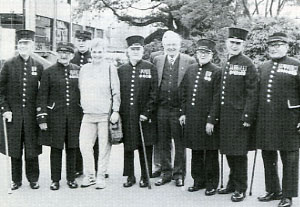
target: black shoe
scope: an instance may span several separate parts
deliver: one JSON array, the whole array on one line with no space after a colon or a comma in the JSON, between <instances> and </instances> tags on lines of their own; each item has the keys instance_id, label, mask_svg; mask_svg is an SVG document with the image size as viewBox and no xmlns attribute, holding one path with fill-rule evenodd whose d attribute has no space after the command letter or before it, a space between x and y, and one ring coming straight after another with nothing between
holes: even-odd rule
<instances>
[{"instance_id":1,"label":"black shoe","mask_svg":"<svg viewBox=\"0 0 300 207\"><path fill-rule=\"evenodd\" d=\"M139 186L142 188L144 188L148 186L148 182L147 179L143 178L142 177L139 183Z\"/></svg>"},{"instance_id":2,"label":"black shoe","mask_svg":"<svg viewBox=\"0 0 300 207\"><path fill-rule=\"evenodd\" d=\"M105 178L109 178L109 174L105 174Z\"/></svg>"},{"instance_id":3,"label":"black shoe","mask_svg":"<svg viewBox=\"0 0 300 207\"><path fill-rule=\"evenodd\" d=\"M50 189L53 190L57 190L61 187L60 186L59 182L52 182L50 186Z\"/></svg>"},{"instance_id":4,"label":"black shoe","mask_svg":"<svg viewBox=\"0 0 300 207\"><path fill-rule=\"evenodd\" d=\"M216 194L217 190L213 188L211 189L206 189L205 192L206 197L207 196L211 196Z\"/></svg>"},{"instance_id":5,"label":"black shoe","mask_svg":"<svg viewBox=\"0 0 300 207\"><path fill-rule=\"evenodd\" d=\"M190 192L194 192L198 191L202 189L205 189L206 185L205 187L205 184L200 184L194 183L194 185L188 188L189 193Z\"/></svg>"},{"instance_id":6,"label":"black shoe","mask_svg":"<svg viewBox=\"0 0 300 207\"><path fill-rule=\"evenodd\" d=\"M181 178L177 179L176 178L175 185L178 187L180 187L184 186L184 180Z\"/></svg>"},{"instance_id":7,"label":"black shoe","mask_svg":"<svg viewBox=\"0 0 300 207\"><path fill-rule=\"evenodd\" d=\"M73 181L67 181L67 186L68 184L69 188L73 189L78 188L78 185L76 181L75 180Z\"/></svg>"},{"instance_id":8,"label":"black shoe","mask_svg":"<svg viewBox=\"0 0 300 207\"><path fill-rule=\"evenodd\" d=\"M22 183L20 182L16 182L12 181L11 184L11 190L17 190L20 186L21 188Z\"/></svg>"},{"instance_id":9,"label":"black shoe","mask_svg":"<svg viewBox=\"0 0 300 207\"><path fill-rule=\"evenodd\" d=\"M257 198L258 200L262 202L266 202L274 200L278 200L282 199L282 192L276 193L271 193L267 192L266 194Z\"/></svg>"},{"instance_id":10,"label":"black shoe","mask_svg":"<svg viewBox=\"0 0 300 207\"><path fill-rule=\"evenodd\" d=\"M155 183L156 186L161 186L167 183L171 182L171 178L162 178L157 181Z\"/></svg>"},{"instance_id":11,"label":"black shoe","mask_svg":"<svg viewBox=\"0 0 300 207\"><path fill-rule=\"evenodd\" d=\"M40 187L38 182L30 182L30 185L31 189L39 189L39 187Z\"/></svg>"},{"instance_id":12,"label":"black shoe","mask_svg":"<svg viewBox=\"0 0 300 207\"><path fill-rule=\"evenodd\" d=\"M245 192L241 192L235 191L231 197L231 200L234 202L239 202L243 201L246 196Z\"/></svg>"},{"instance_id":13,"label":"black shoe","mask_svg":"<svg viewBox=\"0 0 300 207\"><path fill-rule=\"evenodd\" d=\"M79 171L75 172L75 178L77 178L81 176L82 174L83 176L83 171Z\"/></svg>"},{"instance_id":14,"label":"black shoe","mask_svg":"<svg viewBox=\"0 0 300 207\"><path fill-rule=\"evenodd\" d=\"M285 197L284 199L283 197L278 205L278 207L291 207L292 205L292 198L287 198Z\"/></svg>"},{"instance_id":15,"label":"black shoe","mask_svg":"<svg viewBox=\"0 0 300 207\"><path fill-rule=\"evenodd\" d=\"M226 187L227 188L218 189L218 194L229 194L234 192L234 189Z\"/></svg>"},{"instance_id":16,"label":"black shoe","mask_svg":"<svg viewBox=\"0 0 300 207\"><path fill-rule=\"evenodd\" d=\"M158 170L158 171L153 172L151 176L151 178L156 178L161 176L161 171Z\"/></svg>"},{"instance_id":17,"label":"black shoe","mask_svg":"<svg viewBox=\"0 0 300 207\"><path fill-rule=\"evenodd\" d=\"M123 183L123 187L127 188L132 186L136 183L136 179L135 176L128 176L126 183Z\"/></svg>"}]
</instances>

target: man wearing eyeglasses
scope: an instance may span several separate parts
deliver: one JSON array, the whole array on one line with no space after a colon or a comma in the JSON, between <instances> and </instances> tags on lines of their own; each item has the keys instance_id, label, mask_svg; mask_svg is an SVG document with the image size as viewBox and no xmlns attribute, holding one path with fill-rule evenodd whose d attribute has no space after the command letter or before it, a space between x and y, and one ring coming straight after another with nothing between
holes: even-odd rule
<instances>
[{"instance_id":1,"label":"man wearing eyeglasses","mask_svg":"<svg viewBox=\"0 0 300 207\"><path fill-rule=\"evenodd\" d=\"M208 39L202 39L197 42L198 47L196 53L198 62L189 67L185 75L181 84L182 96L182 106L183 114L180 118L180 124L185 126L185 132L184 137L185 147L192 149L191 173L194 180L194 185L188 188L188 192L194 192L199 190L204 187L206 188L205 195L210 196L216 194L219 181L219 168L218 155L219 139L218 126L217 126L219 118L221 69L212 63L211 62L215 48L215 42Z\"/></svg>"},{"instance_id":2,"label":"man wearing eyeglasses","mask_svg":"<svg viewBox=\"0 0 300 207\"><path fill-rule=\"evenodd\" d=\"M250 143L250 128L255 118L257 105L258 76L257 75L256 69L250 58L249 58L242 53L245 45L245 41L247 37L248 31L240 28L229 28L229 35L226 41L226 46L228 53L228 58L226 64L223 68L222 72L221 87L220 127L220 153L226 155L227 160L230 170L229 180L226 188L219 190L218 194L226 194L233 193L230 199L234 202L243 201L246 195L247 185L247 159L248 147Z\"/></svg>"},{"instance_id":3,"label":"man wearing eyeglasses","mask_svg":"<svg viewBox=\"0 0 300 207\"><path fill-rule=\"evenodd\" d=\"M292 197L298 197L299 157L299 153L300 141L299 137L300 121L299 111L300 105L300 70L299 72L300 61L287 56L289 48L289 41L287 35L280 32L276 32L268 38L267 42L268 46L268 55L272 59L259 67L260 80L259 103L257 125L257 132L256 136L258 149L262 149L262 157L264 162L265 176L265 182L266 194L257 198L258 200L264 202L275 200L281 200L278 207L287 207L292 206ZM279 151L283 165L282 190L281 189L278 173L278 156L277 151Z\"/></svg>"},{"instance_id":4,"label":"man wearing eyeglasses","mask_svg":"<svg viewBox=\"0 0 300 207\"><path fill-rule=\"evenodd\" d=\"M62 160L62 152L65 145L66 153L66 169L67 185L71 188L77 188L78 186L75 179L76 150L79 146L79 133L82 115L82 110L80 106L80 95L78 85L78 80L80 67L70 62L74 55L74 44L66 42L62 42L57 45L58 61L43 72L42 78L37 100L37 117L40 129L42 130L41 143L45 145L50 145L51 147L50 161L51 167L51 178L52 182L50 186L50 190L58 190L60 187Z\"/></svg>"}]
</instances>

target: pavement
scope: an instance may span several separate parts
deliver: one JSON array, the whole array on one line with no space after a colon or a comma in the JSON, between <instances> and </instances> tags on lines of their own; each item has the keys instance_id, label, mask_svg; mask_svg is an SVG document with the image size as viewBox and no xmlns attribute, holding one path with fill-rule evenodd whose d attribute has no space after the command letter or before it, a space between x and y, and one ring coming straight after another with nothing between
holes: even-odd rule
<instances>
[{"instance_id":1,"label":"pavement","mask_svg":"<svg viewBox=\"0 0 300 207\"><path fill-rule=\"evenodd\" d=\"M176 187L174 181L162 186L155 186L154 183L158 178L151 179L152 189L144 188L140 188L137 184L130 188L121 187L127 178L122 176L123 164L123 145L114 145L111 153L109 171L109 177L107 180L107 188L100 190L96 190L93 186L86 188L69 189L66 183L65 176L65 158L63 164L61 187L59 191L51 191L49 187L51 183L50 174L50 150L47 146L43 148L43 154L39 156L40 162L40 189L36 190L32 190L29 186L24 173L22 187L11 194L7 194L6 164L4 155L0 154L0 207L128 207L185 207L197 207L201 206L206 207L233 207L237 206L242 207L276 207L279 201L275 201L263 203L257 201L257 197L264 193L264 170L260 151L258 152L253 189L253 195L249 197L249 192L247 192L247 197L243 202L235 203L231 202L230 195L224 195L204 196L204 190L192 193L187 191L187 188L193 184L193 181L190 174L190 165L191 151L187 149L187 175L184 187ZM249 152L248 157L248 179L249 187L251 177L254 154L254 152ZM138 154L136 151L135 156L136 176L138 182L140 175L140 166L138 160ZM224 156L224 185L226 185L229 169ZM293 206L300 206L300 198L293 198ZM82 180L82 176L76 180L80 184ZM281 164L279 164L279 172L281 176Z\"/></svg>"}]
</instances>

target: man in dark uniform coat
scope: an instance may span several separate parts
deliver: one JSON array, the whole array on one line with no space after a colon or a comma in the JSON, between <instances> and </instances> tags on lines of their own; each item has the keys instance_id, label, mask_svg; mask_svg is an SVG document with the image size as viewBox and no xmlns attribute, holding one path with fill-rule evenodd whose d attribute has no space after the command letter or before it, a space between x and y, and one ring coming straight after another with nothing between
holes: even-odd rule
<instances>
[{"instance_id":1,"label":"man in dark uniform coat","mask_svg":"<svg viewBox=\"0 0 300 207\"><path fill-rule=\"evenodd\" d=\"M219 180L219 164L218 159L219 133L215 126L218 122L219 118L221 69L212 63L211 62L215 48L215 42L208 39L202 39L197 42L197 55L198 63L189 66L181 84L182 96L182 106L183 114L180 118L180 123L185 125L184 143L186 147L192 149L191 173L194 180L194 185L188 188L188 192L194 192L206 187L205 196L214 195L218 186Z\"/></svg>"},{"instance_id":2,"label":"man in dark uniform coat","mask_svg":"<svg viewBox=\"0 0 300 207\"><path fill-rule=\"evenodd\" d=\"M141 172L140 187L148 187L147 175L142 145L139 123L141 120L143 133L145 141L147 159L149 167L149 175L152 171L152 152L153 145L156 141L156 123L152 121L153 113L156 103L157 81L157 72L153 64L142 59L144 48L143 49L144 41L144 37L135 35L127 38L126 39L128 45L128 49L127 51L130 62L119 67L118 71L120 82L121 103L120 110L120 115L122 120L124 151L124 168L123 175L128 176L127 181L122 185L125 187L131 187L136 181L134 174L134 150L138 149L141 168Z\"/></svg>"},{"instance_id":3,"label":"man in dark uniform coat","mask_svg":"<svg viewBox=\"0 0 300 207\"><path fill-rule=\"evenodd\" d=\"M73 57L74 51L74 47L72 43L59 43L57 47L58 57L58 61L53 65L44 71L38 96L37 103L37 116L40 128L43 131L41 137L41 144L47 145L51 145L51 153L50 157L51 167L51 175L52 183L50 187L51 190L59 190L59 181L61 180L62 152L65 143L66 155L67 183L70 188L77 188L78 186L75 180L75 174L76 150L79 146L79 133L82 115L82 110L80 106L80 97L78 85L78 78L80 67L74 64L71 64L70 61Z\"/></svg>"},{"instance_id":4,"label":"man in dark uniform coat","mask_svg":"<svg viewBox=\"0 0 300 207\"><path fill-rule=\"evenodd\" d=\"M29 30L20 30L16 33L18 41L17 48L19 54L11 59L6 61L3 66L0 77L0 105L3 116L7 121L9 156L11 156L12 172L12 182L11 186L12 190L18 189L22 184L22 158L23 146L25 149L25 160L26 176L32 189L38 189L39 167L38 155L42 153L42 149L38 142L38 125L36 119L36 98L40 81L42 74L43 68L42 64L33 59L31 56L34 46L34 32Z\"/></svg>"},{"instance_id":5,"label":"man in dark uniform coat","mask_svg":"<svg viewBox=\"0 0 300 207\"><path fill-rule=\"evenodd\" d=\"M158 127L158 142L155 146L159 151L161 160L162 176L154 185L160 186L169 182L173 179L175 179L175 184L179 187L184 185L185 171L186 173L185 150L182 134L182 129L179 122L179 119L182 114L181 107L181 97L179 87L188 66L196 62L195 59L187 55L180 53L181 43L181 37L176 33L172 31L166 31L163 37L162 41L164 48L164 55L160 55L155 57L153 62L157 69L158 73L158 88L159 86L158 97L157 119ZM171 154L172 139L174 139L175 147L175 152L174 169L172 169Z\"/></svg>"},{"instance_id":6,"label":"man in dark uniform coat","mask_svg":"<svg viewBox=\"0 0 300 207\"><path fill-rule=\"evenodd\" d=\"M262 149L262 157L264 162L266 195L257 198L260 201L265 201L278 200L282 198L278 206L285 207L292 205L292 197L298 197L299 157L300 137L299 138L300 121L299 111L300 105L300 61L287 56L287 53L289 48L287 35L283 33L275 33L269 37L267 42L268 46L268 53L271 59L259 67L260 81L259 104L257 123L257 131L256 135L258 149ZM279 151L283 165L282 194L278 174L278 156L277 151Z\"/></svg>"},{"instance_id":7,"label":"man in dark uniform coat","mask_svg":"<svg viewBox=\"0 0 300 207\"><path fill-rule=\"evenodd\" d=\"M221 90L220 126L220 152L226 155L230 171L229 181L226 188L218 190L220 194L226 194L234 192L231 198L232 201L237 202L244 200L247 187L247 156L250 139L251 126L253 123L255 117L257 105L257 92L258 78L255 66L249 58L242 54L248 31L238 28L229 28L229 36L226 41L226 45L229 56L227 62L222 71Z\"/></svg>"}]
</instances>

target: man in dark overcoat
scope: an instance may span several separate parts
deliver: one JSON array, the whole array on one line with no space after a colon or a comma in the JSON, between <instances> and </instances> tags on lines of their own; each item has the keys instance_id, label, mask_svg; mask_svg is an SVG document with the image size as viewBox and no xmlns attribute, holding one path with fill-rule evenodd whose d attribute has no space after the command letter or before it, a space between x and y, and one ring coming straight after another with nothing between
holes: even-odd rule
<instances>
[{"instance_id":1,"label":"man in dark overcoat","mask_svg":"<svg viewBox=\"0 0 300 207\"><path fill-rule=\"evenodd\" d=\"M25 162L26 176L32 189L36 189L39 188L38 180L39 178L39 166L38 155L42 153L42 148L38 143L38 125L36 119L36 98L40 81L42 74L43 68L42 64L33 59L31 56L34 46L34 32L29 30L20 30L16 32L16 34L18 40L17 47L18 55L6 61L3 66L0 77L0 103L2 115L7 121L8 140L9 156L11 156L12 172L12 182L11 186L12 190L18 189L22 184L22 159L23 147L25 150Z\"/></svg>"},{"instance_id":2,"label":"man in dark overcoat","mask_svg":"<svg viewBox=\"0 0 300 207\"><path fill-rule=\"evenodd\" d=\"M206 188L205 195L209 196L215 194L219 181L219 164L218 160L219 134L217 128L215 127L219 119L221 69L212 63L211 62L215 48L215 42L208 39L202 39L197 42L197 51L196 51L198 62L190 66L189 67L185 75L181 84L182 96L182 106L183 114L180 118L180 123L185 125L184 141L186 147L192 149L191 173L194 180L194 185L188 188L188 192L194 192L199 190L202 188Z\"/></svg>"},{"instance_id":3,"label":"man in dark overcoat","mask_svg":"<svg viewBox=\"0 0 300 207\"><path fill-rule=\"evenodd\" d=\"M226 45L228 53L228 57L226 65L222 68L221 91L220 126L220 152L226 155L228 164L230 169L230 174L228 183L226 188L218 190L220 194L224 194L233 193L231 200L234 202L238 202L244 200L247 187L247 156L250 139L251 126L255 118L257 105L258 76L254 65L250 58L242 54L248 31L240 28L229 28L229 35L226 41Z\"/></svg>"},{"instance_id":4,"label":"man in dark overcoat","mask_svg":"<svg viewBox=\"0 0 300 207\"><path fill-rule=\"evenodd\" d=\"M80 95L78 85L78 78L80 67L74 64L71 64L70 61L73 57L74 51L74 45L71 43L66 43L65 42L57 44L58 62L45 70L42 77L40 89L38 94L37 105L37 116L40 128L43 131L41 137L41 144L50 145L51 149L50 161L51 163L51 175L52 183L50 187L51 190L58 190L60 186L62 161L62 152L65 144L66 153L67 183L70 188L77 188L78 186L75 180L75 176L76 150L79 146L79 133L82 115L82 110L80 106Z\"/></svg>"},{"instance_id":5,"label":"man in dark overcoat","mask_svg":"<svg viewBox=\"0 0 300 207\"><path fill-rule=\"evenodd\" d=\"M299 115L300 101L300 61L290 57L287 54L289 47L289 41L286 34L279 32L271 35L267 41L268 47L268 54L271 59L259 67L260 88L259 95L259 104L257 122L257 131L256 136L258 149L262 149L262 157L264 162L265 176L265 182L266 194L257 198L260 201L281 200L278 206L283 207L292 206L292 197L298 197L299 165L299 155L300 139L299 135L300 123ZM279 151L283 165L282 192L281 190L278 173L278 156L277 151Z\"/></svg>"},{"instance_id":6,"label":"man in dark overcoat","mask_svg":"<svg viewBox=\"0 0 300 207\"><path fill-rule=\"evenodd\" d=\"M136 181L134 173L134 150L138 149L141 168L141 172L140 187L147 187L148 185L145 162L142 145L141 134L139 124L141 120L145 144L147 158L149 169L149 175L152 171L152 152L153 145L156 141L156 123L152 121L153 113L156 104L157 82L157 72L153 64L142 59L144 51L144 38L141 36L135 35L126 38L128 47L127 51L129 59L128 63L121 66L118 69L120 84L121 101L120 114L122 120L124 151L124 167L123 176L128 176L126 182L122 185L125 187L131 187Z\"/></svg>"},{"instance_id":7,"label":"man in dark overcoat","mask_svg":"<svg viewBox=\"0 0 300 207\"><path fill-rule=\"evenodd\" d=\"M166 31L163 36L162 41L164 49L164 54L155 57L153 61L158 71L158 102L157 112L158 134L158 142L155 146L160 154L161 161L162 176L154 185L160 186L170 182L174 178L176 187L180 187L184 185L184 181L186 169L186 159L181 126L180 127L179 119L182 114L181 105L180 84L186 71L188 66L196 62L195 59L185 54L180 53L181 43L181 37L176 33L172 31ZM172 140L174 138L175 148L174 168L172 168L171 152Z\"/></svg>"}]
</instances>

